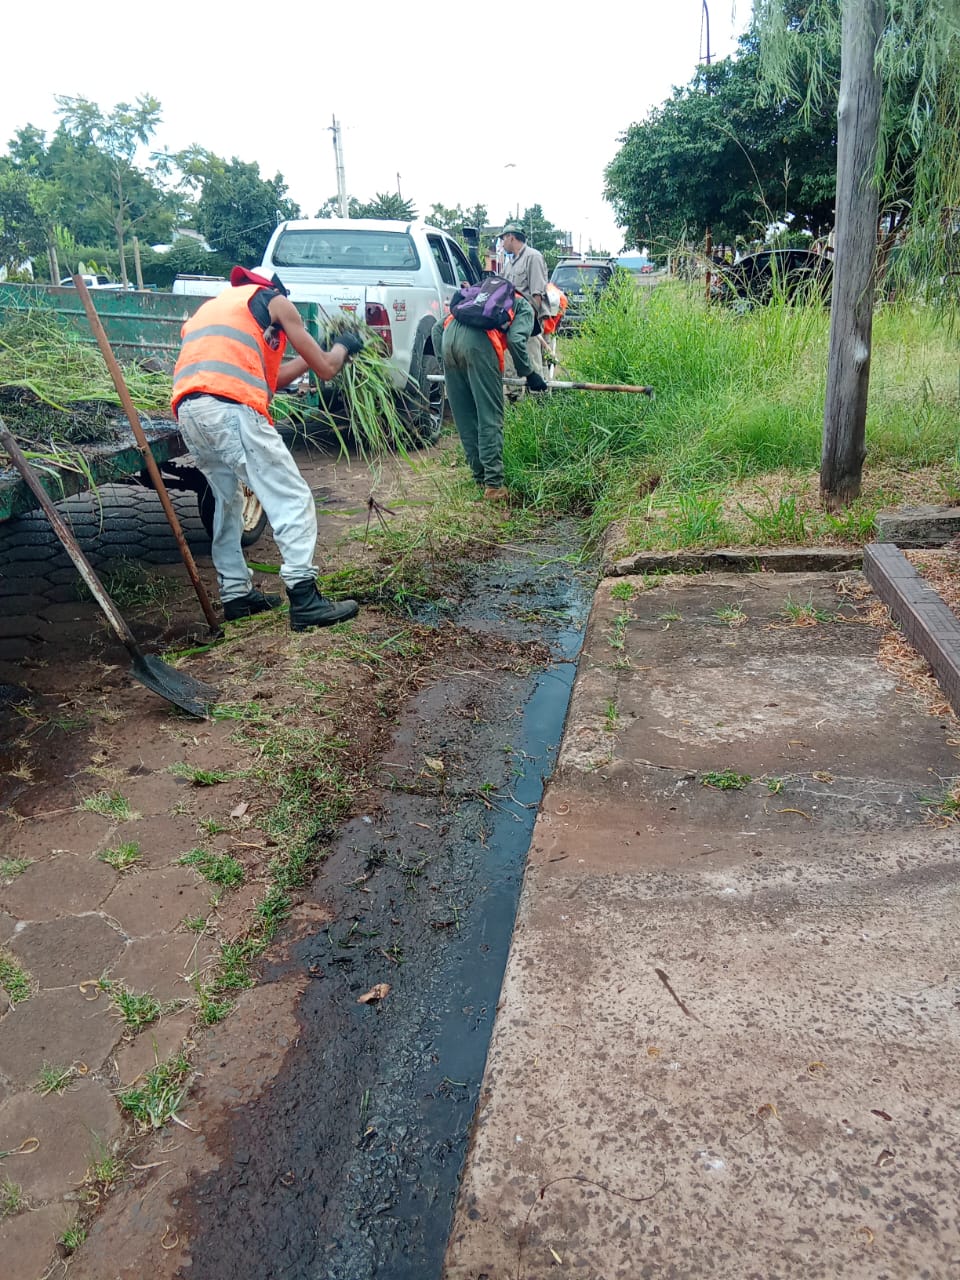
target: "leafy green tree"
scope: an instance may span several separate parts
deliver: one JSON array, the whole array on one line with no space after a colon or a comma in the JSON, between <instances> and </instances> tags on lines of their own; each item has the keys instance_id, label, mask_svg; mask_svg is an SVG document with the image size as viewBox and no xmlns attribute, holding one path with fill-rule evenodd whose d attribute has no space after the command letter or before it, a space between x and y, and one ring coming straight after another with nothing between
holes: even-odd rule
<instances>
[{"instance_id":1,"label":"leafy green tree","mask_svg":"<svg viewBox=\"0 0 960 1280\"><path fill-rule=\"evenodd\" d=\"M202 148L195 146L173 157L188 188L199 192L193 221L195 226L217 253L236 262L246 264L260 261L271 233L279 221L300 216L300 206L288 197L285 179L278 172L273 179L261 178L258 164L243 162L235 157L229 162Z\"/></svg>"},{"instance_id":2,"label":"leafy green tree","mask_svg":"<svg viewBox=\"0 0 960 1280\"><path fill-rule=\"evenodd\" d=\"M33 177L24 169L5 159L0 162L0 262L6 269L8 276L18 273L26 262L48 250L51 224L44 215L43 181Z\"/></svg>"},{"instance_id":3,"label":"leafy green tree","mask_svg":"<svg viewBox=\"0 0 960 1280\"><path fill-rule=\"evenodd\" d=\"M161 106L152 95L140 95L134 105L119 102L108 115L87 98L56 96L61 123L46 156L50 177L57 181L63 206L73 203L75 213L83 211L100 232L108 225L118 252L122 284L128 284L126 245L128 235L141 231L159 233L170 225L173 215L170 198L153 175L137 168L133 162L138 149L148 143L161 120ZM90 235L91 224L74 216L64 219L76 238L95 243L98 237ZM35 147L41 138L32 128L24 143Z\"/></svg>"},{"instance_id":4,"label":"leafy green tree","mask_svg":"<svg viewBox=\"0 0 960 1280\"><path fill-rule=\"evenodd\" d=\"M327 199L320 207L314 216L318 218L334 218L340 216L339 196L335 194ZM357 211L360 207L360 203L354 196L348 196L347 205L347 217L357 217L361 216Z\"/></svg>"},{"instance_id":5,"label":"leafy green tree","mask_svg":"<svg viewBox=\"0 0 960 1280\"><path fill-rule=\"evenodd\" d=\"M373 199L356 207L356 212L350 211L350 217L412 221L417 217L417 211L412 202L395 193L377 193Z\"/></svg>"},{"instance_id":6,"label":"leafy green tree","mask_svg":"<svg viewBox=\"0 0 960 1280\"><path fill-rule=\"evenodd\" d=\"M675 89L670 99L622 134L620 150L606 169L606 193L629 244L651 243L669 247L693 234L698 239L709 225L715 240L731 242L761 232L770 222L787 217L794 231L803 229L819 235L831 226L835 176L836 110L801 119L785 92L760 100L760 37L754 28L740 39L738 55L699 68L688 87ZM826 54L837 69L838 52Z\"/></svg>"}]
</instances>

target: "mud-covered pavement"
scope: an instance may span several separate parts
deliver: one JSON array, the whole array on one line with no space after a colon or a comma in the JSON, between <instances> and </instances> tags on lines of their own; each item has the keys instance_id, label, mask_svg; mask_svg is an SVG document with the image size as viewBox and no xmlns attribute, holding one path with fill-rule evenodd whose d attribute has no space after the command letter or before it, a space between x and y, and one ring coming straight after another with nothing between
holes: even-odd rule
<instances>
[{"instance_id":1,"label":"mud-covered pavement","mask_svg":"<svg viewBox=\"0 0 960 1280\"><path fill-rule=\"evenodd\" d=\"M187 660L186 669L221 686L218 718L207 725L185 720L128 678L126 657L105 631L92 604L74 597L42 603L28 633L28 657L0 674L20 687L6 711L6 865L0 900L3 954L22 968L32 989L0 1022L0 1146L26 1207L0 1222L0 1239L17 1280L35 1280L80 1226L90 1233L69 1264L81 1275L428 1275L438 1273L513 921L523 862L544 775L553 767L592 583L571 567L573 529L553 527L549 540L528 533L503 550L443 565L431 606L417 617L365 607L356 626L292 638L276 617L231 628L224 644ZM382 552L343 538L367 525L368 472L314 456L300 461L319 498L323 568L350 572L351 556L374 566ZM142 639L204 640L181 566L171 564L137 585L127 609ZM159 1063L181 1062L182 1101L154 1138L116 1101ZM430 479L380 479L378 498L414 522L430 507ZM132 1028L117 1003L123 993L157 997L162 1013ZM37 1076L54 1063L73 1070L63 1091L40 1095ZM103 796L124 798L134 817L86 807ZM186 514L194 552L210 585L203 535ZM211 857L235 876L229 887L208 881ZM107 859L133 844L135 864L124 870ZM378 982L391 988L380 1000L357 1003ZM60 945L59 963L43 965L43 949ZM39 1134L39 1148L9 1154ZM271 561L266 542L251 555Z\"/></svg>"}]
</instances>

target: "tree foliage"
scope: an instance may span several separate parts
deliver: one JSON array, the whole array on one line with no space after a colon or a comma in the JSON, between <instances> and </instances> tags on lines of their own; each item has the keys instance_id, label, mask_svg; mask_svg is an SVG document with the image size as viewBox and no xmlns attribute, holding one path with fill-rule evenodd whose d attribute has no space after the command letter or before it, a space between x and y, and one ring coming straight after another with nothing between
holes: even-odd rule
<instances>
[{"instance_id":1,"label":"tree foliage","mask_svg":"<svg viewBox=\"0 0 960 1280\"><path fill-rule=\"evenodd\" d=\"M922 282L942 300L945 292L957 300L958 215L960 191L960 0L884 0L883 30L874 56L882 90L874 181L878 190L884 240L880 247L882 264L896 247L896 273L901 281ZM841 31L840 0L807 0L802 5L786 0L755 0L755 18L762 35L762 74L765 93L789 97L793 110L808 119L825 110L835 113Z\"/></svg>"},{"instance_id":2,"label":"tree foliage","mask_svg":"<svg viewBox=\"0 0 960 1280\"><path fill-rule=\"evenodd\" d=\"M412 201L403 198L397 193L377 193L372 200L357 204L356 211L350 213L350 217L392 220L413 221L417 216L417 210Z\"/></svg>"},{"instance_id":3,"label":"tree foliage","mask_svg":"<svg viewBox=\"0 0 960 1280\"><path fill-rule=\"evenodd\" d=\"M196 146L173 157L188 188L198 193L193 221L196 228L218 254L235 262L247 265L259 263L269 236L279 221L300 216L300 206L288 198L285 180L279 172L273 179L262 179L257 162L244 162L235 157L228 161L203 148Z\"/></svg>"},{"instance_id":4,"label":"tree foliage","mask_svg":"<svg viewBox=\"0 0 960 1280\"><path fill-rule=\"evenodd\" d=\"M606 194L630 245L649 243L668 247L689 236L700 237L709 225L715 241L754 237L772 222L784 219L817 235L832 226L835 173L836 122L834 109L803 119L786 92L761 99L759 36L755 28L741 38L737 55L700 67L688 86L674 90L672 97L622 134L620 150L606 169ZM836 70L838 52L831 55Z\"/></svg>"}]
</instances>

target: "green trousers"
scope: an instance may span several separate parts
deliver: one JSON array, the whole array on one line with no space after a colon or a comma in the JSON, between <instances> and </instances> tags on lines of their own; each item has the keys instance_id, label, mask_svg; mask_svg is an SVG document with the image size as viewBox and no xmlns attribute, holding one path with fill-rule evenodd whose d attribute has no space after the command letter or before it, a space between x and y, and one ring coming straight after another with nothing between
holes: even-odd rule
<instances>
[{"instance_id":1,"label":"green trousers","mask_svg":"<svg viewBox=\"0 0 960 1280\"><path fill-rule=\"evenodd\" d=\"M498 488L503 486L503 425L504 415L503 382L496 351L485 331L468 327L453 321L443 331L443 363L447 396L468 464L475 480L486 487Z\"/></svg>"}]
</instances>

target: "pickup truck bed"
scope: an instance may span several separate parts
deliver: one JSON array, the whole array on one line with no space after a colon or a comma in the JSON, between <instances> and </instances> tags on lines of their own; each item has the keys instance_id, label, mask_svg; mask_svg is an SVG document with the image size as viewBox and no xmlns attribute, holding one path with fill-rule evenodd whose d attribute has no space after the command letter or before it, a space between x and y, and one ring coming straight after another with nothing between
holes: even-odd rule
<instances>
[{"instance_id":1,"label":"pickup truck bed","mask_svg":"<svg viewBox=\"0 0 960 1280\"><path fill-rule=\"evenodd\" d=\"M109 442L70 447L72 451L82 453L97 485L130 480L144 470L143 457L129 429L120 438ZM39 504L16 470L11 467L0 470L0 522L37 508ZM186 449L175 423L148 423L144 420L143 426L154 456L163 471L166 463L186 453ZM57 467L51 472L48 466L37 468L41 484L55 502L89 488L88 477L79 470Z\"/></svg>"}]
</instances>

